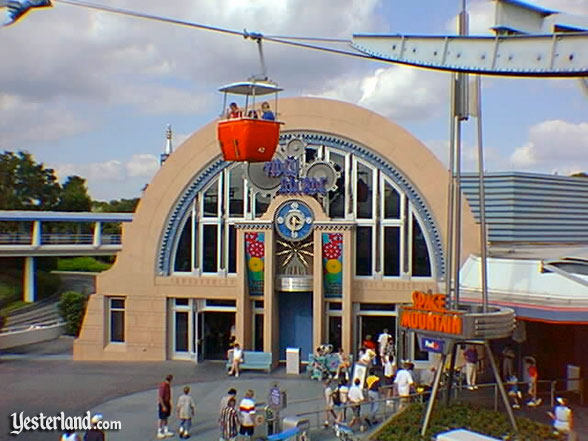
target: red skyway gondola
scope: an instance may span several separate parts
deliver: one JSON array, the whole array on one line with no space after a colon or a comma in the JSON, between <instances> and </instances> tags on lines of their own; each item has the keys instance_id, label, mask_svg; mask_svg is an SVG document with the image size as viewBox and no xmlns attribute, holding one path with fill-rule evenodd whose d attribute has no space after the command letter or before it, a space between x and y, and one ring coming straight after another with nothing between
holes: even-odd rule
<instances>
[{"instance_id":1,"label":"red skyway gondola","mask_svg":"<svg viewBox=\"0 0 588 441\"><path fill-rule=\"evenodd\" d=\"M251 80L243 82L230 84L219 89L224 94L223 109L228 109L217 124L217 136L223 156L225 161L265 162L271 160L278 145L281 122L277 121L278 92L282 90L274 83L267 80ZM227 108L229 94L234 95L245 96L245 103L243 108L239 107L236 102L231 101ZM256 107L256 98L274 93L273 106L267 101Z\"/></svg>"}]
</instances>

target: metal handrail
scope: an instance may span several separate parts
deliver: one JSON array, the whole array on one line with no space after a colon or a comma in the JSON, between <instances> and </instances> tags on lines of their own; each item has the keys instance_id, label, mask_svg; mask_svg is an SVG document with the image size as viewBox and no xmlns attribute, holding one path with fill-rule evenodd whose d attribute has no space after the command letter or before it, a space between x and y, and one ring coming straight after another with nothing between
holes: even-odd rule
<instances>
[{"instance_id":1,"label":"metal handrail","mask_svg":"<svg viewBox=\"0 0 588 441\"><path fill-rule=\"evenodd\" d=\"M45 233L41 235L41 246L46 245L69 245L73 244L82 245L92 245L94 242L94 234ZM33 235L29 233L0 233L0 246L5 245L22 245L33 246ZM119 245L122 243L120 234L104 234L100 236L100 245Z\"/></svg>"},{"instance_id":2,"label":"metal handrail","mask_svg":"<svg viewBox=\"0 0 588 441\"><path fill-rule=\"evenodd\" d=\"M45 328L65 324L66 322L61 319L55 319L50 321L16 326L12 327L8 327L0 330L0 335L6 335L24 331L29 330L34 331L32 330L37 330L41 328Z\"/></svg>"}]
</instances>

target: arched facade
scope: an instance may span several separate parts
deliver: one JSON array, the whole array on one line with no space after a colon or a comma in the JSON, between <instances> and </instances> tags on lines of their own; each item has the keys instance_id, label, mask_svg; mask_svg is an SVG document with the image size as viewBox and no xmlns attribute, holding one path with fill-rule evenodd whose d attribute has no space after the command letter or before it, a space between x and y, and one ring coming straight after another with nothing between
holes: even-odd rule
<instances>
[{"instance_id":1,"label":"arched facade","mask_svg":"<svg viewBox=\"0 0 588 441\"><path fill-rule=\"evenodd\" d=\"M225 163L220 156L213 122L194 134L169 157L146 190L132 223L123 232L123 249L112 269L98 277L97 293L91 296L81 335L73 346L75 359L153 360L175 358L223 358L229 336L234 335L246 348L272 352L275 361L283 359L285 346L302 347L304 356L320 343L330 343L352 352L367 334L374 334L386 327L395 333L397 305L409 301L412 290L438 290L445 277L445 239L448 172L426 147L398 126L376 114L349 104L316 98L294 98L280 101L280 118L285 122L280 140L283 160L293 139L303 148L289 175L298 186L299 177L325 166L334 172L336 185L322 191L273 190L261 189L255 173L240 163ZM464 202L463 257L478 249L478 233L469 210ZM410 336L396 335L402 356L418 360L428 356L419 352Z\"/></svg>"}]
</instances>

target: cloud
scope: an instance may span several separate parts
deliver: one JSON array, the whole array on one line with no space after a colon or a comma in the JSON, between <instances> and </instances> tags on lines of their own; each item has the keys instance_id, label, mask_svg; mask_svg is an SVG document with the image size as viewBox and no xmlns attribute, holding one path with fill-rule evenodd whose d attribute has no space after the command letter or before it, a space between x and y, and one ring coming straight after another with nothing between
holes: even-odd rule
<instances>
[{"instance_id":1,"label":"cloud","mask_svg":"<svg viewBox=\"0 0 588 441\"><path fill-rule=\"evenodd\" d=\"M539 169L551 172L558 171L564 173L568 173L588 170L588 122L577 123L577 124L559 120L551 120L542 122L533 126L529 130L529 139L525 144L516 148L510 158L514 167L525 169Z\"/></svg>"},{"instance_id":2,"label":"cloud","mask_svg":"<svg viewBox=\"0 0 588 441\"><path fill-rule=\"evenodd\" d=\"M92 123L82 120L62 103L56 103L52 106L44 106L38 103L25 101L21 96L0 93L0 131L2 135L0 142L0 149L9 150L20 149L24 143L42 141L40 142L52 141L82 133L92 127Z\"/></svg>"},{"instance_id":3,"label":"cloud","mask_svg":"<svg viewBox=\"0 0 588 441\"><path fill-rule=\"evenodd\" d=\"M324 90L309 94L315 96L319 96L351 102L367 108L395 120L408 120L425 119L438 115L447 104L449 78L444 74L396 65L391 67L379 68L366 75L357 74L348 76L337 77L327 82Z\"/></svg>"},{"instance_id":4,"label":"cloud","mask_svg":"<svg viewBox=\"0 0 588 441\"><path fill-rule=\"evenodd\" d=\"M115 199L135 197L138 193L150 180L159 169L159 160L156 156L149 154L136 154L125 160L112 160L82 164L64 163L51 165L55 170L59 180L63 182L68 176L75 175L83 176L87 181L88 191L92 197L99 200L113 199L112 195L116 194Z\"/></svg>"},{"instance_id":5,"label":"cloud","mask_svg":"<svg viewBox=\"0 0 588 441\"><path fill-rule=\"evenodd\" d=\"M130 161L125 164L127 171L128 175L132 177L137 177L152 178L159 168L159 160L154 155L148 154L140 154L132 156Z\"/></svg>"}]
</instances>

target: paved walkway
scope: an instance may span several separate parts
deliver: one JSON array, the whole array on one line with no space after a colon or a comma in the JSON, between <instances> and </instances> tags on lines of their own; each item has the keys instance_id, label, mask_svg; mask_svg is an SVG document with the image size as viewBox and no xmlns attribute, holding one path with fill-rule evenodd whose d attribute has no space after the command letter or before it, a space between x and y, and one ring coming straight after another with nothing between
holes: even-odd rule
<instances>
[{"instance_id":1,"label":"paved walkway","mask_svg":"<svg viewBox=\"0 0 588 441\"><path fill-rule=\"evenodd\" d=\"M0 404L0 439L8 439L10 414L23 411L26 416L34 416L42 412L47 415L55 415L62 411L67 415L85 414L87 410L102 413L107 420L121 420L123 428L121 432L109 432L108 441L149 441L155 439L156 423L157 386L168 373L174 374L173 395L176 399L185 385L190 385L197 408L193 426L194 440L218 440L216 423L220 398L231 387L236 387L240 398L249 387L256 391L257 401L265 401L270 386L276 381L287 391L289 404L285 414L290 415L315 411L322 407L322 385L303 376L297 377L287 376L282 368L270 374L245 372L240 378L226 377L222 363L209 362L197 365L190 362L174 361L143 363L73 362L71 355L72 339L63 337L53 342L30 346L8 354L0 354L0 377L2 381ZM588 408L573 404L575 419L580 439L588 439ZM11 439L29 441L59 440L57 432L28 432ZM549 408L545 404L535 409L523 409L515 413L548 423L545 413ZM492 393L480 391L473 392L464 391L462 398L479 402L492 403ZM313 434L313 441L334 439L331 431L323 429ZM171 425L172 430L177 431L177 421L173 419ZM320 421L313 415L313 425Z\"/></svg>"}]
</instances>

